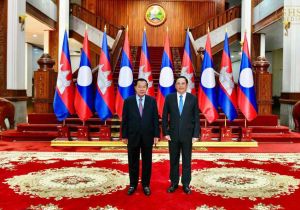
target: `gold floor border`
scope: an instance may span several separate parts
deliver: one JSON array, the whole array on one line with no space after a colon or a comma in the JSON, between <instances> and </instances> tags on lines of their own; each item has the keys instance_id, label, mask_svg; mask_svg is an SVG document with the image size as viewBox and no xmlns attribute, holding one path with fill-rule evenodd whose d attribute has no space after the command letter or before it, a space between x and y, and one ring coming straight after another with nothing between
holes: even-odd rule
<instances>
[{"instance_id":1,"label":"gold floor border","mask_svg":"<svg viewBox=\"0 0 300 210\"><path fill-rule=\"evenodd\" d=\"M79 146L89 146L110 147L126 147L126 146L123 142L119 141L68 141L56 140L52 140L51 142L51 146ZM236 141L228 142L217 142L219 141L213 142L215 141L209 142L195 142L192 147L258 147L258 143L256 141L252 140L253 141L245 142L234 142ZM164 141L161 141L155 146L160 147L168 147L168 142Z\"/></svg>"}]
</instances>

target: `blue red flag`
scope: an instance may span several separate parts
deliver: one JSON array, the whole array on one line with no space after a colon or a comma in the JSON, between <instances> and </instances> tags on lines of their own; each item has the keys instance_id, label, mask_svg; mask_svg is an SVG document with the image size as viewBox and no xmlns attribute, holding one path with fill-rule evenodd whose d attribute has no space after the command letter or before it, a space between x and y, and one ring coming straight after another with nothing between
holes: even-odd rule
<instances>
[{"instance_id":1,"label":"blue red flag","mask_svg":"<svg viewBox=\"0 0 300 210\"><path fill-rule=\"evenodd\" d=\"M238 106L241 111L244 115L247 120L250 121L256 118L258 110L257 106L255 90L254 86L254 82L252 68L250 60L248 45L247 39L246 37L246 33L245 33L243 46L242 53L242 57L239 76L238 87Z\"/></svg>"},{"instance_id":2,"label":"blue red flag","mask_svg":"<svg viewBox=\"0 0 300 210\"><path fill-rule=\"evenodd\" d=\"M191 58L190 44L189 37L189 31L187 31L186 36L184 51L182 63L181 76L183 76L187 78L188 80L188 85L187 92L191 93L194 95L196 94L194 74L194 69Z\"/></svg>"},{"instance_id":3,"label":"blue red flag","mask_svg":"<svg viewBox=\"0 0 300 210\"><path fill-rule=\"evenodd\" d=\"M128 37L128 30L126 30L125 39L123 48L122 53L121 66L119 74L118 83L118 89L116 97L116 112L120 119L122 119L122 112L124 101L127 98L132 95L134 95L133 74L131 60L130 49Z\"/></svg>"},{"instance_id":4,"label":"blue red flag","mask_svg":"<svg viewBox=\"0 0 300 210\"><path fill-rule=\"evenodd\" d=\"M139 68L139 73L138 78L142 78L146 79L148 83L148 87L147 94L153 97L155 96L154 90L152 73L150 64L149 59L147 42L146 33L146 31L144 31L143 35L143 39L141 53Z\"/></svg>"},{"instance_id":5,"label":"blue red flag","mask_svg":"<svg viewBox=\"0 0 300 210\"><path fill-rule=\"evenodd\" d=\"M175 92L174 79L173 67L172 62L170 47L168 33L167 34L165 40L164 50L162 58L161 72L160 73L158 89L157 100L158 111L160 116L162 116L163 109L165 98L169 93Z\"/></svg>"},{"instance_id":6,"label":"blue red flag","mask_svg":"<svg viewBox=\"0 0 300 210\"><path fill-rule=\"evenodd\" d=\"M199 108L204 115L208 122L211 123L217 119L218 119L219 115L218 114L218 106L217 97L216 84L214 67L212 55L211 51L211 47L210 36L208 32L206 43L205 51L201 69L200 82L198 94L198 100Z\"/></svg>"},{"instance_id":7,"label":"blue red flag","mask_svg":"<svg viewBox=\"0 0 300 210\"><path fill-rule=\"evenodd\" d=\"M64 37L61 55L60 64L58 73L57 82L54 98L53 104L54 112L58 120L61 121L68 117L70 115L75 113L74 104L74 85L72 79L72 71L70 59L68 40L67 32L65 30Z\"/></svg>"},{"instance_id":8,"label":"blue red flag","mask_svg":"<svg viewBox=\"0 0 300 210\"><path fill-rule=\"evenodd\" d=\"M115 112L115 99L113 81L112 73L111 68L109 50L108 52L107 37L106 33L105 31L103 35L102 46L102 50L101 50L99 66L97 81L97 88L95 100L95 108L97 112L100 119L104 121L107 119L112 117Z\"/></svg>"},{"instance_id":9,"label":"blue red flag","mask_svg":"<svg viewBox=\"0 0 300 210\"><path fill-rule=\"evenodd\" d=\"M90 57L88 41L88 35L86 31L85 34L83 44L83 49L81 50L80 67L79 66L77 81L75 99L75 108L76 112L80 119L84 122L88 119L93 115L94 103L93 89L92 78L93 80L91 68Z\"/></svg>"},{"instance_id":10,"label":"blue red flag","mask_svg":"<svg viewBox=\"0 0 300 210\"><path fill-rule=\"evenodd\" d=\"M219 79L220 88L219 89L219 104L221 107L227 118L231 121L235 119L238 115L237 110L237 97L236 90L233 78L232 67L230 52L227 33L226 32L225 36L223 52L222 57L220 74Z\"/></svg>"}]
</instances>

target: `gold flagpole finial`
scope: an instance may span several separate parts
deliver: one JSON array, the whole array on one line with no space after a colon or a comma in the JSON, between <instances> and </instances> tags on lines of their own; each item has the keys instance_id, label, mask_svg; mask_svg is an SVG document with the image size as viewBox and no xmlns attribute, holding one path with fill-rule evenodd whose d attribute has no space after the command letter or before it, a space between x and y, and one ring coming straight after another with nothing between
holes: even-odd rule
<instances>
[{"instance_id":1,"label":"gold flagpole finial","mask_svg":"<svg viewBox=\"0 0 300 210\"><path fill-rule=\"evenodd\" d=\"M88 29L88 25L86 24L85 30L87 31Z\"/></svg>"},{"instance_id":2,"label":"gold flagpole finial","mask_svg":"<svg viewBox=\"0 0 300 210\"><path fill-rule=\"evenodd\" d=\"M144 30L146 33L146 27L144 25Z\"/></svg>"},{"instance_id":3,"label":"gold flagpole finial","mask_svg":"<svg viewBox=\"0 0 300 210\"><path fill-rule=\"evenodd\" d=\"M207 32L208 34L210 31L210 29L208 25Z\"/></svg>"},{"instance_id":4,"label":"gold flagpole finial","mask_svg":"<svg viewBox=\"0 0 300 210\"><path fill-rule=\"evenodd\" d=\"M107 31L107 27L105 23L104 30L105 34Z\"/></svg>"},{"instance_id":5,"label":"gold flagpole finial","mask_svg":"<svg viewBox=\"0 0 300 210\"><path fill-rule=\"evenodd\" d=\"M225 30L226 34L228 32L228 28L226 26Z\"/></svg>"},{"instance_id":6,"label":"gold flagpole finial","mask_svg":"<svg viewBox=\"0 0 300 210\"><path fill-rule=\"evenodd\" d=\"M129 29L128 25L127 24L126 29L127 33Z\"/></svg>"}]
</instances>

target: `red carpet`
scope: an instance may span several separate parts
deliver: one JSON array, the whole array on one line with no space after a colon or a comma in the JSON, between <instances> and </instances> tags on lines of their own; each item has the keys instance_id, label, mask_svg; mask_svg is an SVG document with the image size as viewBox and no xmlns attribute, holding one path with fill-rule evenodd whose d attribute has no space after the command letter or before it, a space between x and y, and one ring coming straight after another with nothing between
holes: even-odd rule
<instances>
[{"instance_id":1,"label":"red carpet","mask_svg":"<svg viewBox=\"0 0 300 210\"><path fill-rule=\"evenodd\" d=\"M127 157L126 153L80 152L0 152L0 209L97 209L225 209L298 209L299 204L295 201L300 198L299 186L300 182L300 155L295 153L286 154L282 153L265 154L259 153L247 153L243 154L233 153L194 153L192 165L193 173L191 186L193 190L192 195L185 195L180 187L174 194L165 193L168 186L168 172L169 168L168 155L163 153L157 153L153 155L153 170L151 186L152 194L149 198L143 195L140 185L134 196L126 196L128 180L127 169Z\"/></svg>"}]
</instances>

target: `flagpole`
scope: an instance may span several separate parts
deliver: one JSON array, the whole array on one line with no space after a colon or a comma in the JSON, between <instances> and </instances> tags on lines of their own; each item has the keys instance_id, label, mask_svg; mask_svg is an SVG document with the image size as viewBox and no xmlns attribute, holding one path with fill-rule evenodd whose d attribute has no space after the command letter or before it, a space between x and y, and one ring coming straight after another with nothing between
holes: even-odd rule
<instances>
[{"instance_id":1,"label":"flagpole","mask_svg":"<svg viewBox=\"0 0 300 210\"><path fill-rule=\"evenodd\" d=\"M64 118L62 125L65 126L65 120Z\"/></svg>"},{"instance_id":2,"label":"flagpole","mask_svg":"<svg viewBox=\"0 0 300 210\"><path fill-rule=\"evenodd\" d=\"M85 121L83 121L83 126L85 126Z\"/></svg>"},{"instance_id":3,"label":"flagpole","mask_svg":"<svg viewBox=\"0 0 300 210\"><path fill-rule=\"evenodd\" d=\"M225 114L225 129L227 125L227 119Z\"/></svg>"},{"instance_id":4,"label":"flagpole","mask_svg":"<svg viewBox=\"0 0 300 210\"><path fill-rule=\"evenodd\" d=\"M247 128L247 121L245 117L245 128Z\"/></svg>"},{"instance_id":5,"label":"flagpole","mask_svg":"<svg viewBox=\"0 0 300 210\"><path fill-rule=\"evenodd\" d=\"M207 121L205 117L205 129L207 126Z\"/></svg>"}]
</instances>

